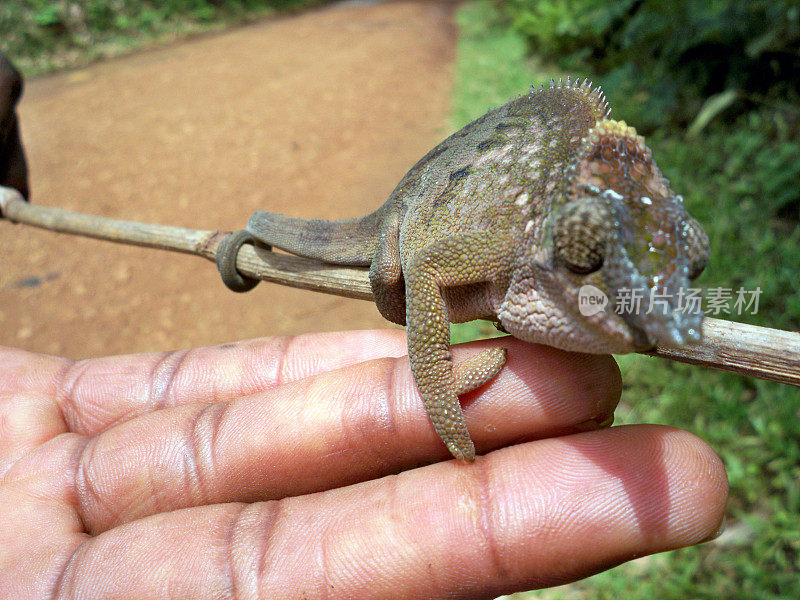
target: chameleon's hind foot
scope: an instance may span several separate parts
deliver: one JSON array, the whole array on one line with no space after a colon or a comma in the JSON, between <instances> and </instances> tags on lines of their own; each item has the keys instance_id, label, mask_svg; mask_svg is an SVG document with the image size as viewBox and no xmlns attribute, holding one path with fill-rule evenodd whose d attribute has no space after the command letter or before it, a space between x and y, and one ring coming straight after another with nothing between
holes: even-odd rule
<instances>
[{"instance_id":1,"label":"chameleon's hind foot","mask_svg":"<svg viewBox=\"0 0 800 600\"><path fill-rule=\"evenodd\" d=\"M505 363L507 353L505 348L490 348L453 365L453 391L457 396L473 390L483 385L492 379L498 374Z\"/></svg>"}]
</instances>

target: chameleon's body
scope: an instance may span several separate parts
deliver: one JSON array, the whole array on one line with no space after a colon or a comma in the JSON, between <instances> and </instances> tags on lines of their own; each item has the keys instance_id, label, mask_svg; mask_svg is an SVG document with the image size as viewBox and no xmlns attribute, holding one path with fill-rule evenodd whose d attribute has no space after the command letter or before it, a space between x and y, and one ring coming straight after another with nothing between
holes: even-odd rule
<instances>
[{"instance_id":1,"label":"chameleon's body","mask_svg":"<svg viewBox=\"0 0 800 600\"><path fill-rule=\"evenodd\" d=\"M380 209L362 218L335 222L295 219L260 210L251 217L247 230L260 242L303 256L338 264L370 266L370 279L378 308L385 318L407 326L411 369L436 431L456 458L473 460L474 451L457 396L487 382L499 371L506 358L503 350L487 350L463 364L452 365L449 341L449 323L484 318L496 321L508 332L520 339L591 353L622 352L651 348L656 342L676 345L699 339L702 315L677 312L675 297L657 306L648 299L651 290L674 295L705 267L708 239L661 175L641 137L623 123L610 120L601 90L567 80L514 99L457 131L420 160L401 181ZM579 289L589 283L611 298L608 309L587 317L578 310ZM639 289L645 297L637 314L614 314L615 296L623 289Z\"/></svg>"}]
</instances>

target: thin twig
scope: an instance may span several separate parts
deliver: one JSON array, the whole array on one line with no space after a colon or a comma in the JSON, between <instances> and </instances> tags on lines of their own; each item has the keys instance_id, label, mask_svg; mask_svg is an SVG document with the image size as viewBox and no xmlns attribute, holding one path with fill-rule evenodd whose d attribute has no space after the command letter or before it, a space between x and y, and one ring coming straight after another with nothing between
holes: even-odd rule
<instances>
[{"instance_id":1,"label":"thin twig","mask_svg":"<svg viewBox=\"0 0 800 600\"><path fill-rule=\"evenodd\" d=\"M57 208L28 204L15 190L0 186L0 217L16 223L20 223L52 231L90 237L130 245L134 245L197 255L213 262L216 258L218 243L229 233L224 231L197 230L127 221L75 212ZM249 277L279 284L357 299L372 300L372 294L365 269L339 267L291 255L275 253L245 244L238 253L237 269Z\"/></svg>"},{"instance_id":2,"label":"thin twig","mask_svg":"<svg viewBox=\"0 0 800 600\"><path fill-rule=\"evenodd\" d=\"M660 347L646 354L747 375L800 387L800 333L760 327L706 317L703 329L703 342L677 349ZM228 232L190 229L125 221L29 204L14 190L0 186L0 216L13 222L25 224L53 231L91 237L121 243L193 254L215 261L218 245ZM372 300L367 269L328 265L312 260L244 245L238 255L236 268L248 277L298 288L358 299Z\"/></svg>"}]
</instances>

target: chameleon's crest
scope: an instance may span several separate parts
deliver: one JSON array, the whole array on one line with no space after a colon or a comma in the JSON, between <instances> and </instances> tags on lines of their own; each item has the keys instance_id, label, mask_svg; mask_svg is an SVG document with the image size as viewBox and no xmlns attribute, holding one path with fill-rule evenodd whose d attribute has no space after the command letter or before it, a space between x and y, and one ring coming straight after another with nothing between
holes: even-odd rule
<instances>
[{"instance_id":1,"label":"chameleon's crest","mask_svg":"<svg viewBox=\"0 0 800 600\"><path fill-rule=\"evenodd\" d=\"M578 179L583 183L593 186L601 190L607 189L616 191L624 196L635 197L664 198L672 195L667 182L652 159L652 153L645 143L644 138L624 122L606 119L598 123L586 139L583 151L577 158Z\"/></svg>"},{"instance_id":2,"label":"chameleon's crest","mask_svg":"<svg viewBox=\"0 0 800 600\"><path fill-rule=\"evenodd\" d=\"M620 121L604 120L588 135L584 149L578 160L575 185L601 191L609 201L618 203L632 236L626 243L629 254L639 262L640 272L648 277L648 287L654 287L676 272L681 263L685 263L689 277L696 277L706 265L707 253L703 250L709 243L701 227L685 213L680 196L675 195L653 160L651 151L646 145L643 137L637 134L635 129ZM596 208L597 213L608 214L607 208ZM678 255L682 249L681 261Z\"/></svg>"}]
</instances>

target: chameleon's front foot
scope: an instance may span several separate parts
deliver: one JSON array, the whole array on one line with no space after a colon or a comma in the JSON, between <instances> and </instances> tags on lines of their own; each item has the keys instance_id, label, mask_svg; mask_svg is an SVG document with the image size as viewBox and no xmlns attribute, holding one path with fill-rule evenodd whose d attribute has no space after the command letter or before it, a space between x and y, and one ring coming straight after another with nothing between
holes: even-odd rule
<instances>
[{"instance_id":1,"label":"chameleon's front foot","mask_svg":"<svg viewBox=\"0 0 800 600\"><path fill-rule=\"evenodd\" d=\"M461 395L473 390L487 383L497 375L506 362L507 352L505 348L490 348L470 357L458 363L453 365L453 390L456 395Z\"/></svg>"},{"instance_id":2,"label":"chameleon's front foot","mask_svg":"<svg viewBox=\"0 0 800 600\"><path fill-rule=\"evenodd\" d=\"M492 348L481 352L457 364L452 367L452 384L445 389L437 390L420 389L428 412L436 432L456 459L467 462L473 462L475 458L475 449L465 423L458 396L484 385L498 374L506 359L506 350L502 348Z\"/></svg>"},{"instance_id":3,"label":"chameleon's front foot","mask_svg":"<svg viewBox=\"0 0 800 600\"><path fill-rule=\"evenodd\" d=\"M475 458L475 449L474 444L468 436L464 442L452 440L446 442L447 447L452 456L460 461L470 463L474 462Z\"/></svg>"},{"instance_id":4,"label":"chameleon's front foot","mask_svg":"<svg viewBox=\"0 0 800 600\"><path fill-rule=\"evenodd\" d=\"M450 351L450 312L446 301L442 294L442 289L492 281L506 272L508 265L513 263L511 237L485 231L472 231L442 239L428 246L417 255L404 271L406 290L406 316L410 364L416 382L436 431L456 459L474 461L475 450L465 423L458 396L485 384L498 373L505 362L505 349L487 349L454 366ZM490 307L477 304L472 307L477 316L486 315Z\"/></svg>"}]
</instances>

